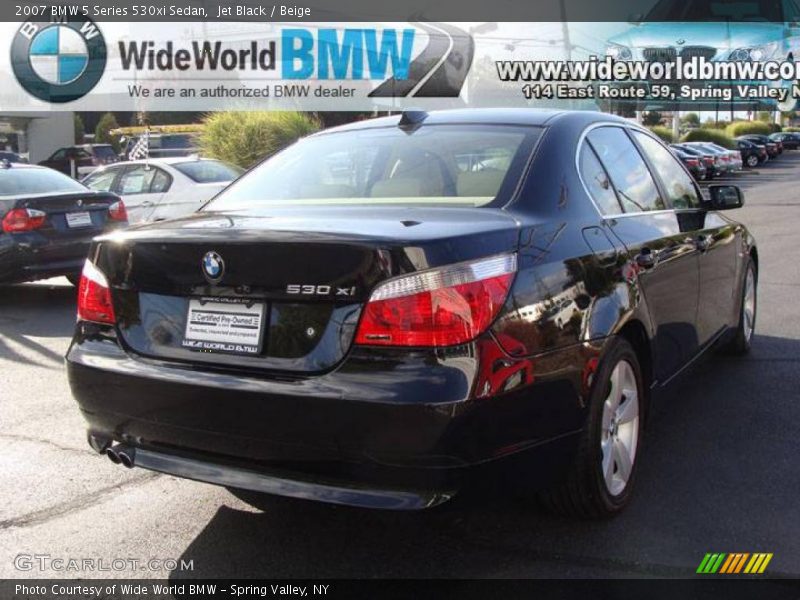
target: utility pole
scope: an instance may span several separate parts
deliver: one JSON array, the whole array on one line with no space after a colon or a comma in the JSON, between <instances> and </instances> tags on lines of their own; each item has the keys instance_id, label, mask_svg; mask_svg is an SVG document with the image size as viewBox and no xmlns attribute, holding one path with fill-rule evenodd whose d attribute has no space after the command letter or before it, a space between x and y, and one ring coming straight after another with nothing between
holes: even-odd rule
<instances>
[{"instance_id":1,"label":"utility pole","mask_svg":"<svg viewBox=\"0 0 800 600\"><path fill-rule=\"evenodd\" d=\"M568 26L565 0L559 0L562 35L565 51L565 60L570 61L571 57L572 48L569 29L569 24Z\"/></svg>"}]
</instances>

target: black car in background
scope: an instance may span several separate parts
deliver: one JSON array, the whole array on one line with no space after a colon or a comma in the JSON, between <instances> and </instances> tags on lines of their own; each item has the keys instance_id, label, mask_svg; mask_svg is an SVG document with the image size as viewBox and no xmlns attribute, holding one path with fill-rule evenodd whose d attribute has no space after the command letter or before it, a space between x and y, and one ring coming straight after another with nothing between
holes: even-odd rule
<instances>
[{"instance_id":1,"label":"black car in background","mask_svg":"<svg viewBox=\"0 0 800 600\"><path fill-rule=\"evenodd\" d=\"M120 160L110 144L85 144L61 148L55 152L46 160L39 162L39 164L72 176L72 161L74 161L76 170L75 177L79 178L90 173L98 167L116 162Z\"/></svg>"},{"instance_id":2,"label":"black car in background","mask_svg":"<svg viewBox=\"0 0 800 600\"><path fill-rule=\"evenodd\" d=\"M800 133L790 132L779 132L769 135L768 137L771 141L780 142L785 149L795 150L800 148Z\"/></svg>"},{"instance_id":3,"label":"black car in background","mask_svg":"<svg viewBox=\"0 0 800 600\"><path fill-rule=\"evenodd\" d=\"M741 193L735 186L710 186L705 199L689 173L660 140L636 124L603 113L520 110L465 110L427 113L417 111L340 127L308 137L252 169L194 215L99 237L93 244L81 280L76 333L66 356L71 389L88 423L90 444L114 462L222 485L253 504L268 502L265 493L377 508L420 509L439 504L470 485L534 493L554 511L597 518L619 512L631 498L650 399L701 355L721 345L738 354L748 351L755 321L758 256L752 235L723 212L743 205Z\"/></svg>"},{"instance_id":4,"label":"black car in background","mask_svg":"<svg viewBox=\"0 0 800 600\"><path fill-rule=\"evenodd\" d=\"M7 151L0 151L0 162L5 161L12 163L17 163L26 164L28 161L15 152Z\"/></svg>"},{"instance_id":5,"label":"black car in background","mask_svg":"<svg viewBox=\"0 0 800 600\"><path fill-rule=\"evenodd\" d=\"M15 283L65 275L73 282L77 282L93 237L126 224L126 215L124 205L117 195L109 193L95 192L61 173L44 167L7 163L0 163L0 283Z\"/></svg>"},{"instance_id":6,"label":"black car in background","mask_svg":"<svg viewBox=\"0 0 800 600\"><path fill-rule=\"evenodd\" d=\"M756 143L746 139L737 139L736 141L737 147L742 157L743 164L752 168L757 166L768 159L768 155L765 146Z\"/></svg>"},{"instance_id":7,"label":"black car in background","mask_svg":"<svg viewBox=\"0 0 800 600\"><path fill-rule=\"evenodd\" d=\"M687 153L685 150L678 146L672 145L671 149L673 153L683 164L692 175L695 180L698 181L705 179L707 176L707 169L701 157Z\"/></svg>"},{"instance_id":8,"label":"black car in background","mask_svg":"<svg viewBox=\"0 0 800 600\"><path fill-rule=\"evenodd\" d=\"M738 140L744 140L765 146L769 158L776 158L782 151L782 142L771 140L768 136L755 134L748 134L735 138Z\"/></svg>"}]
</instances>

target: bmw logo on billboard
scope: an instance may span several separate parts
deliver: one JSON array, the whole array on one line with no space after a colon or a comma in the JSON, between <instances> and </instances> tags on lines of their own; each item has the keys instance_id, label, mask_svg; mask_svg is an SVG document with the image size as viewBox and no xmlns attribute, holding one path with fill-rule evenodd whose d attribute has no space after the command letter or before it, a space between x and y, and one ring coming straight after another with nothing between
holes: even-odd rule
<instances>
[{"instance_id":1,"label":"bmw logo on billboard","mask_svg":"<svg viewBox=\"0 0 800 600\"><path fill-rule=\"evenodd\" d=\"M64 103L79 99L93 89L103 75L107 58L105 39L96 24L89 18L72 18L68 21L50 22L25 21L20 27L13 38L11 49L12 68L17 79L24 89L37 98L51 103Z\"/></svg>"}]
</instances>

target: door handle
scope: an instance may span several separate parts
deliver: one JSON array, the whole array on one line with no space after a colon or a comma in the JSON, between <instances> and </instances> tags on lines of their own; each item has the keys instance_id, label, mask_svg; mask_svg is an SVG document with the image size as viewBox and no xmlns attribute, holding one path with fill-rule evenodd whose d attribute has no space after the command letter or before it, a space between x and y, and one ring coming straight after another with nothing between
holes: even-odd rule
<instances>
[{"instance_id":1,"label":"door handle","mask_svg":"<svg viewBox=\"0 0 800 600\"><path fill-rule=\"evenodd\" d=\"M646 269L652 268L656 265L657 259L655 254L648 248L642 248L639 254L635 258L636 264L640 267Z\"/></svg>"}]
</instances>

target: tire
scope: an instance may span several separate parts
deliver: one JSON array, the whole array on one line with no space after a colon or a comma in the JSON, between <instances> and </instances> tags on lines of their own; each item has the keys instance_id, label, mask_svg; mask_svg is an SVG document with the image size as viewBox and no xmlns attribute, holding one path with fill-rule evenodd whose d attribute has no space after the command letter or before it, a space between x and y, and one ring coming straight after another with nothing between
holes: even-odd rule
<instances>
[{"instance_id":1,"label":"tire","mask_svg":"<svg viewBox=\"0 0 800 600\"><path fill-rule=\"evenodd\" d=\"M595 374L590 394L587 426L582 431L576 456L563 482L539 495L540 500L546 509L558 514L587 519L607 518L619 513L630 501L637 471L637 458L641 452L646 394L638 358L630 343L622 337L616 337L611 340ZM622 384L619 394L611 382L612 375ZM613 411L613 400L619 402L617 411ZM630 388L635 384L636 389L633 395ZM630 468L621 467L626 461Z\"/></svg>"},{"instance_id":2,"label":"tire","mask_svg":"<svg viewBox=\"0 0 800 600\"><path fill-rule=\"evenodd\" d=\"M758 166L759 162L760 162L758 156L754 155L751 155L747 157L746 162L747 166L751 168Z\"/></svg>"},{"instance_id":3,"label":"tire","mask_svg":"<svg viewBox=\"0 0 800 600\"><path fill-rule=\"evenodd\" d=\"M749 258L747 263L741 291L741 305L739 313L739 320L733 338L727 346L726 349L729 354L742 356L748 354L751 348L752 338L755 329L757 309L757 271L753 259Z\"/></svg>"},{"instance_id":4,"label":"tire","mask_svg":"<svg viewBox=\"0 0 800 600\"><path fill-rule=\"evenodd\" d=\"M81 278L80 274L71 274L65 276L69 283L76 287L80 286L79 285L80 279Z\"/></svg>"}]
</instances>

